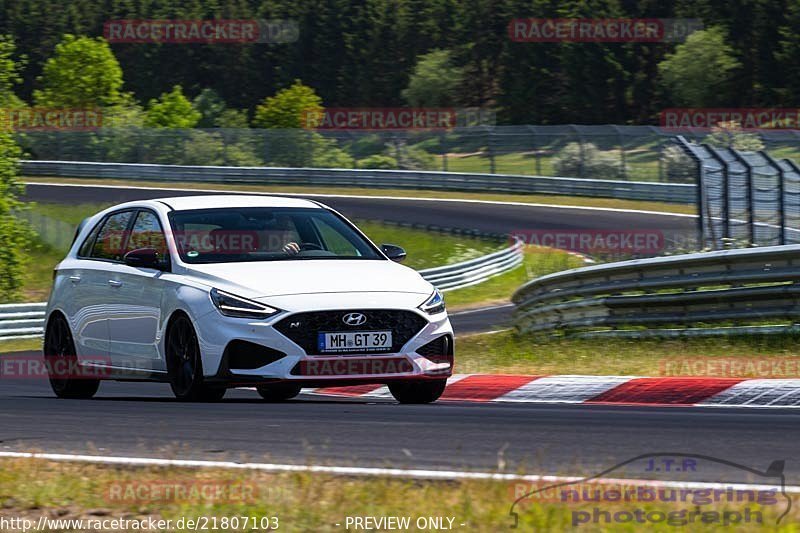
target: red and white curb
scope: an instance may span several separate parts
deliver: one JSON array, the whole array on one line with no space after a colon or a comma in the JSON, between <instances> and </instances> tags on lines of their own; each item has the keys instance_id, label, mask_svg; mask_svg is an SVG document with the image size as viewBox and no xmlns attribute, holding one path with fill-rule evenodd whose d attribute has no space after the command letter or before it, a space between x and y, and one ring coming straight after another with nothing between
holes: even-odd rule
<instances>
[{"instance_id":1,"label":"red and white curb","mask_svg":"<svg viewBox=\"0 0 800 533\"><path fill-rule=\"evenodd\" d=\"M609 405L692 406L727 407L780 408L800 408L800 379L768 379L685 377L588 376L584 375L538 376L516 375L462 374L449 378L447 387L440 401L592 404ZM388 387L380 385L358 385L354 386L317 388L310 392L317 395L352 397L367 399L392 399Z\"/></svg>"}]
</instances>

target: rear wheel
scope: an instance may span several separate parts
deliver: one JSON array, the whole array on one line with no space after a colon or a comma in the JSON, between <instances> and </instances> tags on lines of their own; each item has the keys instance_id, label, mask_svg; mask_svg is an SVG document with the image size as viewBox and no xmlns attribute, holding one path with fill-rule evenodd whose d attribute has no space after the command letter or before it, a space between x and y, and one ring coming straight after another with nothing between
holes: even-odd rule
<instances>
[{"instance_id":1,"label":"rear wheel","mask_svg":"<svg viewBox=\"0 0 800 533\"><path fill-rule=\"evenodd\" d=\"M287 383L278 383L274 384L257 387L257 391L262 398L267 401L276 402L284 401L296 397L300 392L302 388L298 385Z\"/></svg>"},{"instance_id":2,"label":"rear wheel","mask_svg":"<svg viewBox=\"0 0 800 533\"><path fill-rule=\"evenodd\" d=\"M227 391L224 387L211 387L204 383L202 363L198 340L193 326L189 318L184 315L178 315L169 326L166 342L166 355L167 367L171 388L177 399L184 401L217 401L222 399Z\"/></svg>"},{"instance_id":3,"label":"rear wheel","mask_svg":"<svg viewBox=\"0 0 800 533\"><path fill-rule=\"evenodd\" d=\"M73 339L66 319L61 314L54 314L49 321L45 332L44 355L48 370L50 384L57 397L72 399L88 399L94 396L99 387L100 381L96 379L85 379L79 376L79 366Z\"/></svg>"},{"instance_id":4,"label":"rear wheel","mask_svg":"<svg viewBox=\"0 0 800 533\"><path fill-rule=\"evenodd\" d=\"M427 381L400 382L390 383L388 387L393 397L399 402L405 404L422 404L431 403L437 400L443 393L447 384L447 380L429 380Z\"/></svg>"}]
</instances>

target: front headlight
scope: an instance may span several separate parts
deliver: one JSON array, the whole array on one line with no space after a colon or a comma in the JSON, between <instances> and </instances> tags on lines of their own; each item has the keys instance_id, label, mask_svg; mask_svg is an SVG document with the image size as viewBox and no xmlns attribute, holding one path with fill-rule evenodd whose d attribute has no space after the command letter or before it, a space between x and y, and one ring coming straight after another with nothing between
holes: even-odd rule
<instances>
[{"instance_id":1,"label":"front headlight","mask_svg":"<svg viewBox=\"0 0 800 533\"><path fill-rule=\"evenodd\" d=\"M279 309L267 306L214 288L210 293L212 301L222 315L231 317L263 319L279 313Z\"/></svg>"},{"instance_id":2,"label":"front headlight","mask_svg":"<svg viewBox=\"0 0 800 533\"><path fill-rule=\"evenodd\" d=\"M426 313L432 315L445 311L445 302L442 293L436 288L433 293L419 308Z\"/></svg>"}]
</instances>

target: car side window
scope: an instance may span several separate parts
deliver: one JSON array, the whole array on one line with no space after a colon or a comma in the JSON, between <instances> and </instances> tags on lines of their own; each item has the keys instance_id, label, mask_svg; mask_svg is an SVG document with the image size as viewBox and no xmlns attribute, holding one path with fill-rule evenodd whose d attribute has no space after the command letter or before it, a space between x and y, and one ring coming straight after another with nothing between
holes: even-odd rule
<instances>
[{"instance_id":1,"label":"car side window","mask_svg":"<svg viewBox=\"0 0 800 533\"><path fill-rule=\"evenodd\" d=\"M164 232L156 214L150 211L142 211L138 213L132 229L125 249L125 253L138 249L145 248L152 248L156 250L161 258L167 258L167 246Z\"/></svg>"},{"instance_id":2,"label":"car side window","mask_svg":"<svg viewBox=\"0 0 800 533\"><path fill-rule=\"evenodd\" d=\"M134 211L125 211L114 214L108 217L100 230L94 243L90 257L96 259L121 261L123 256L123 246L125 245L127 229Z\"/></svg>"},{"instance_id":3,"label":"car side window","mask_svg":"<svg viewBox=\"0 0 800 533\"><path fill-rule=\"evenodd\" d=\"M80 247L78 251L78 257L89 257L94 243L98 233L103 223L97 223L83 242Z\"/></svg>"}]
</instances>

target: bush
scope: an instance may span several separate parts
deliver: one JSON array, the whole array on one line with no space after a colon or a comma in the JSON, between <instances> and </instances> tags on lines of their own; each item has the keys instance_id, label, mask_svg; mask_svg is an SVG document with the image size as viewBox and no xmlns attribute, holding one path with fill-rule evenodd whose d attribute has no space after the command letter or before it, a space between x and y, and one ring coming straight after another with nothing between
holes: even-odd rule
<instances>
[{"instance_id":1,"label":"bush","mask_svg":"<svg viewBox=\"0 0 800 533\"><path fill-rule=\"evenodd\" d=\"M23 276L25 271L26 255L25 251L30 241L31 234L28 224L14 216L14 212L24 208L24 204L19 199L25 188L18 178L19 160L23 153L9 132L0 131L0 300L5 301L13 300L18 297L23 284Z\"/></svg>"},{"instance_id":2,"label":"bush","mask_svg":"<svg viewBox=\"0 0 800 533\"><path fill-rule=\"evenodd\" d=\"M696 164L679 146L673 145L665 147L661 154L661 159L664 171L668 182L673 183L694 183L696 180Z\"/></svg>"},{"instance_id":3,"label":"bush","mask_svg":"<svg viewBox=\"0 0 800 533\"><path fill-rule=\"evenodd\" d=\"M338 147L335 140L326 138L318 134L314 133L311 140L312 148L311 166L317 168L354 168L354 159L345 151Z\"/></svg>"},{"instance_id":4,"label":"bush","mask_svg":"<svg viewBox=\"0 0 800 533\"><path fill-rule=\"evenodd\" d=\"M398 168L406 170L432 170L437 168L435 156L421 149L414 146L410 146L404 141L398 141L387 145L387 153L396 157Z\"/></svg>"},{"instance_id":5,"label":"bush","mask_svg":"<svg viewBox=\"0 0 800 533\"><path fill-rule=\"evenodd\" d=\"M566 145L554 159L553 165L558 176L571 177L579 177L591 179L624 179L624 174L620 159L616 154L600 151L594 144L588 143L581 144L572 142Z\"/></svg>"},{"instance_id":6,"label":"bush","mask_svg":"<svg viewBox=\"0 0 800 533\"><path fill-rule=\"evenodd\" d=\"M389 156L377 154L358 160L357 164L357 168L364 169L385 169L389 170L398 168L398 163L396 159Z\"/></svg>"},{"instance_id":7,"label":"bush","mask_svg":"<svg viewBox=\"0 0 800 533\"><path fill-rule=\"evenodd\" d=\"M737 122L732 121L730 122L721 122L712 128L711 133L703 141L712 146L724 148L732 148L742 151L758 151L764 149L764 144L758 134L745 132Z\"/></svg>"}]
</instances>

